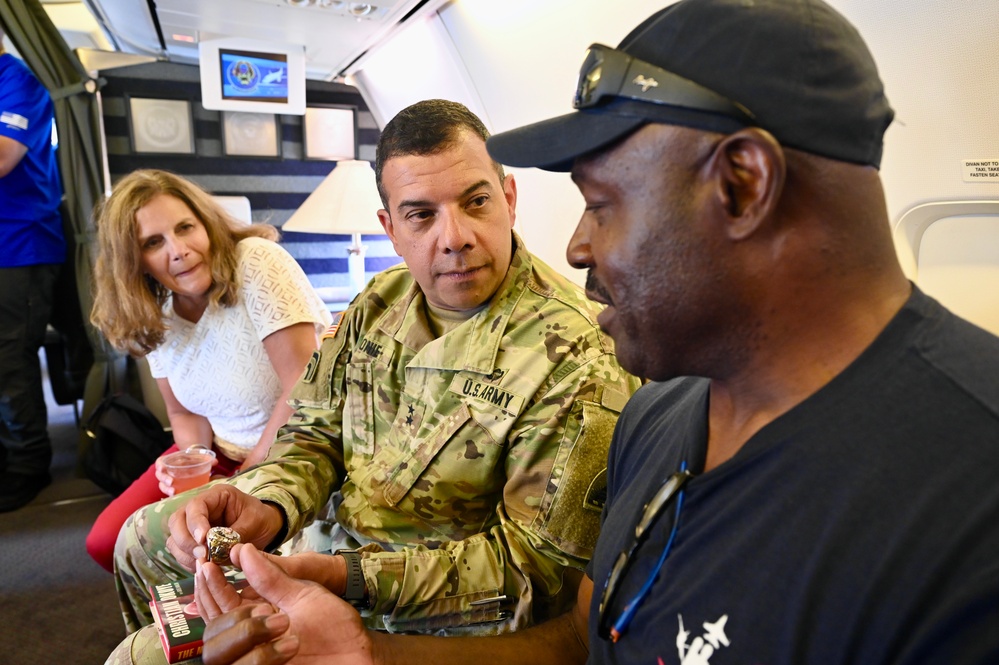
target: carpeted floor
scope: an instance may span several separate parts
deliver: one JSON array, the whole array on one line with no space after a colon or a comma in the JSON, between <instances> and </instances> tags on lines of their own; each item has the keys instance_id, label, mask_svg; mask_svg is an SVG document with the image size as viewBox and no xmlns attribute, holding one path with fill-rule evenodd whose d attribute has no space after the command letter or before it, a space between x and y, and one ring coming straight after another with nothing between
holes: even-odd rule
<instances>
[{"instance_id":1,"label":"carpeted floor","mask_svg":"<svg viewBox=\"0 0 999 665\"><path fill-rule=\"evenodd\" d=\"M49 393L49 429L54 449L52 468L53 482L29 506L10 513L0 513L0 623L3 627L3 647L0 651L0 665L100 665L125 635L120 615L112 576L90 559L84 548L85 537L93 521L110 500L109 496L86 479L75 477L77 432L72 406L56 406Z\"/></svg>"}]
</instances>

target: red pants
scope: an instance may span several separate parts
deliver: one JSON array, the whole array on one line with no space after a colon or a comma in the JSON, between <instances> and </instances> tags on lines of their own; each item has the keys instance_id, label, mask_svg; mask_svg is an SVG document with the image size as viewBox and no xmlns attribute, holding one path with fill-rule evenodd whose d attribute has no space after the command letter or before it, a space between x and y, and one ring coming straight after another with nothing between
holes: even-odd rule
<instances>
[{"instance_id":1,"label":"red pants","mask_svg":"<svg viewBox=\"0 0 999 665\"><path fill-rule=\"evenodd\" d=\"M91 557L106 570L113 573L113 557L115 544L120 530L129 516L137 510L160 500L166 496L160 490L156 476L154 463L120 495L113 500L97 518L86 540L86 548ZM239 464L216 451L218 463L212 470L212 476L232 476ZM174 445L165 451L162 456L175 452L179 449Z\"/></svg>"}]
</instances>

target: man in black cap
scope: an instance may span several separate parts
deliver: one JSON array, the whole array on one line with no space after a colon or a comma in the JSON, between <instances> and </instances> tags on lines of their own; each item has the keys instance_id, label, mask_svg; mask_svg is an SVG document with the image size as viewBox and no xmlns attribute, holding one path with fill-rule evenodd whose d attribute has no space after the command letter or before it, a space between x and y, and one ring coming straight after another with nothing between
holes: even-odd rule
<instances>
[{"instance_id":1,"label":"man in black cap","mask_svg":"<svg viewBox=\"0 0 999 665\"><path fill-rule=\"evenodd\" d=\"M762 663L999 663L999 339L952 315L906 280L895 257L879 173L883 133L893 117L872 59L857 31L822 0L684 0L648 18L615 49L594 45L582 67L574 113L491 138L488 149L501 163L571 171L587 205L567 252L572 265L588 268L587 291L607 306L598 321L614 339L622 366L654 381L633 396L618 423L608 465L608 497L598 545L573 612L528 631L485 641L370 635L337 599L281 575L250 546L232 556L271 605L241 606L212 624L204 661L215 665L253 650L254 663L283 663L294 653L324 654L332 662L481 662Z\"/></svg>"}]
</instances>

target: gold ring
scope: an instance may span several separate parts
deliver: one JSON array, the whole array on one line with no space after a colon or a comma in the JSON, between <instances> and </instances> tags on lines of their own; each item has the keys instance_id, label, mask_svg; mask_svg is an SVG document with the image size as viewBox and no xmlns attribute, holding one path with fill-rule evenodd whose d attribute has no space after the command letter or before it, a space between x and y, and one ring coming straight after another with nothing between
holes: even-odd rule
<instances>
[{"instance_id":1,"label":"gold ring","mask_svg":"<svg viewBox=\"0 0 999 665\"><path fill-rule=\"evenodd\" d=\"M206 542L209 561L221 565L232 565L230 558L230 551L234 545L241 542L241 537L236 531L228 527L211 527L207 533Z\"/></svg>"}]
</instances>

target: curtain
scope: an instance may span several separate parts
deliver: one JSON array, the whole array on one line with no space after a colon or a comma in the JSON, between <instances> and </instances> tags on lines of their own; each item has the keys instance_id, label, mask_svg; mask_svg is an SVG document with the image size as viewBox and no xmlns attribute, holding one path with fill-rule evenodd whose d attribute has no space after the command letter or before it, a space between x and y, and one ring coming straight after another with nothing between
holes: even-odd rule
<instances>
[{"instance_id":1,"label":"curtain","mask_svg":"<svg viewBox=\"0 0 999 665\"><path fill-rule=\"evenodd\" d=\"M69 48L38 0L0 0L0 21L23 59L52 96L59 142L58 159L65 196L62 208L67 240L70 249L60 288L55 297L53 326L60 329L73 351L78 371L85 375L84 421L105 393L109 362L119 357L89 323L94 230L92 215L93 208L107 188L103 175L105 158L102 143L100 105L98 91L105 81L90 77L77 57ZM81 452L89 443L85 434L81 431ZM92 359L93 363L87 372L86 367Z\"/></svg>"}]
</instances>

